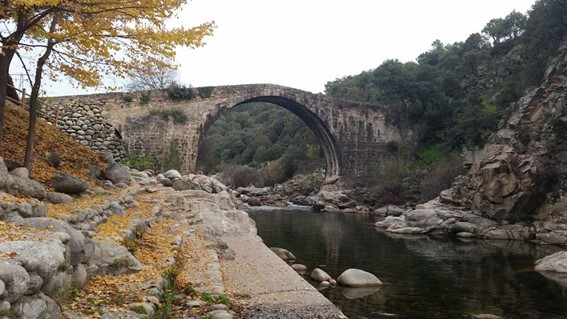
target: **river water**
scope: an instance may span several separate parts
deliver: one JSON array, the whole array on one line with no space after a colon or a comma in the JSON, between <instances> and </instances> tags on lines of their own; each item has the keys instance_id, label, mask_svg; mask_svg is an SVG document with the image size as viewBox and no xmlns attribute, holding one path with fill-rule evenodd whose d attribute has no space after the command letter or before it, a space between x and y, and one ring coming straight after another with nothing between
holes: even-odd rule
<instances>
[{"instance_id":1,"label":"river water","mask_svg":"<svg viewBox=\"0 0 567 319\"><path fill-rule=\"evenodd\" d=\"M534 261L562 249L551 246L544 246L512 241L463 240L422 236L405 236L389 234L375 228L372 224L379 219L371 215L363 215L332 213L314 213L309 210L259 210L250 212L250 216L256 221L259 235L269 247L274 246L288 249L298 258L295 262L304 264L311 269L319 266L336 279L347 268L358 268L375 274L384 284L375 291L346 290L339 287L331 287L320 291L350 318L465 318L473 314L491 314L509 318L567 318L567 285L547 278L533 270Z\"/></svg>"}]
</instances>

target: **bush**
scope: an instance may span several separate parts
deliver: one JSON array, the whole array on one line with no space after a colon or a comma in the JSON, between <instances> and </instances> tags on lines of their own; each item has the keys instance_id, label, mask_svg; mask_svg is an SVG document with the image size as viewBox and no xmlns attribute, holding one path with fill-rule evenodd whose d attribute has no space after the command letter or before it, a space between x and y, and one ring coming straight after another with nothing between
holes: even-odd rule
<instances>
[{"instance_id":1,"label":"bush","mask_svg":"<svg viewBox=\"0 0 567 319\"><path fill-rule=\"evenodd\" d=\"M169 98L173 100L190 100L196 97L196 95L195 90L191 87L185 87L184 85L180 85L176 83L172 83L167 89L167 93Z\"/></svg>"},{"instance_id":2,"label":"bush","mask_svg":"<svg viewBox=\"0 0 567 319\"><path fill-rule=\"evenodd\" d=\"M197 92L199 97L202 98L207 98L211 97L214 91L214 87L208 86L210 87L201 87L197 88Z\"/></svg>"},{"instance_id":3,"label":"bush","mask_svg":"<svg viewBox=\"0 0 567 319\"><path fill-rule=\"evenodd\" d=\"M257 186L262 185L262 181L259 174L258 170L247 166L231 165L226 165L221 167L221 174L225 183L234 188L242 187L246 187L252 185Z\"/></svg>"},{"instance_id":4,"label":"bush","mask_svg":"<svg viewBox=\"0 0 567 319\"><path fill-rule=\"evenodd\" d=\"M140 170L152 169L153 167L153 160L151 156L149 155L130 154L119 162L131 168L134 168Z\"/></svg>"},{"instance_id":5,"label":"bush","mask_svg":"<svg viewBox=\"0 0 567 319\"><path fill-rule=\"evenodd\" d=\"M141 104L148 104L150 102L151 98L151 92L149 91L145 92L141 92L140 99L139 99Z\"/></svg>"},{"instance_id":6,"label":"bush","mask_svg":"<svg viewBox=\"0 0 567 319\"><path fill-rule=\"evenodd\" d=\"M123 97L123 101L127 102L128 103L132 102L133 101L133 97L130 95L126 95L124 96Z\"/></svg>"},{"instance_id":7,"label":"bush","mask_svg":"<svg viewBox=\"0 0 567 319\"><path fill-rule=\"evenodd\" d=\"M177 143L176 141L171 141L169 146L165 154L163 164L162 171L166 171L172 169L179 171L181 170L181 163L180 154Z\"/></svg>"},{"instance_id":8,"label":"bush","mask_svg":"<svg viewBox=\"0 0 567 319\"><path fill-rule=\"evenodd\" d=\"M182 110L178 109L153 109L149 112L151 116L157 116L161 117L164 121L167 121L171 116L173 119L174 123L179 124L184 124L188 121L188 117L187 116Z\"/></svg>"}]
</instances>

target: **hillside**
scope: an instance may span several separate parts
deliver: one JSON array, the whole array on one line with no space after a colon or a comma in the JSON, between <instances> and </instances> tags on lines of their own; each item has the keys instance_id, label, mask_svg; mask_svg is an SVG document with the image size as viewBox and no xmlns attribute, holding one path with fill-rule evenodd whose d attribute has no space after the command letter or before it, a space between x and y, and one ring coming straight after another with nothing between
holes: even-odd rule
<instances>
[{"instance_id":1,"label":"hillside","mask_svg":"<svg viewBox=\"0 0 567 319\"><path fill-rule=\"evenodd\" d=\"M46 158L46 153L50 152L58 154L61 160L60 170L82 179L88 179L88 164L93 164L100 169L104 168L103 163L99 155L66 135L44 121L40 119L37 124L36 135L36 143L35 143L31 177L47 186L51 177L55 175L58 170L48 165ZM22 164L25 153L28 123L27 112L19 108L10 105L7 109L6 120L6 133L0 142L0 156L7 160L13 161Z\"/></svg>"}]
</instances>

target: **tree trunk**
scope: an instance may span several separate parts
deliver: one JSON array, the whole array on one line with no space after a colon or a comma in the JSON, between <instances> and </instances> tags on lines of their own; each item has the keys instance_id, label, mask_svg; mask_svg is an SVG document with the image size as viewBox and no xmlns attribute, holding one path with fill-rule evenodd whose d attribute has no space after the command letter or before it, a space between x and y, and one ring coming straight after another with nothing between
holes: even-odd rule
<instances>
[{"instance_id":1,"label":"tree trunk","mask_svg":"<svg viewBox=\"0 0 567 319\"><path fill-rule=\"evenodd\" d=\"M34 81L30 97L29 119L28 124L28 134L27 138L24 165L28 170L30 177L32 174L32 168L33 150L35 139L35 132L37 115L37 111L39 103L39 94L41 86L43 68L51 53L56 42L51 37L48 41L44 54L39 58L37 62ZM59 15L55 15L51 23L50 32L54 32L58 19Z\"/></svg>"}]
</instances>

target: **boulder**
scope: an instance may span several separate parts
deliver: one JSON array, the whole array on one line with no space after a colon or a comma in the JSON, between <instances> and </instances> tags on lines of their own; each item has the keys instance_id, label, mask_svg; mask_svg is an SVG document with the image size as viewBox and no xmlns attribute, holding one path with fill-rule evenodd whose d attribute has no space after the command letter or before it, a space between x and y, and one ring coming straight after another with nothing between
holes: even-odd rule
<instances>
[{"instance_id":1,"label":"boulder","mask_svg":"<svg viewBox=\"0 0 567 319\"><path fill-rule=\"evenodd\" d=\"M323 270L319 268L314 268L309 277L318 282L328 281L329 283L332 279L332 277Z\"/></svg>"},{"instance_id":2,"label":"boulder","mask_svg":"<svg viewBox=\"0 0 567 319\"><path fill-rule=\"evenodd\" d=\"M3 296L4 299L9 302L13 302L21 298L27 291L30 284L30 277L28 273L22 266L12 263L5 261L0 261L0 280L4 282L5 288L5 292Z\"/></svg>"},{"instance_id":3,"label":"boulder","mask_svg":"<svg viewBox=\"0 0 567 319\"><path fill-rule=\"evenodd\" d=\"M164 186L172 186L172 182L171 179L167 178L162 174L158 174L156 177L157 182Z\"/></svg>"},{"instance_id":4,"label":"boulder","mask_svg":"<svg viewBox=\"0 0 567 319\"><path fill-rule=\"evenodd\" d=\"M115 162L114 159L114 155L111 153L113 152L103 151L105 152L101 152L100 155L101 159L107 164L109 165Z\"/></svg>"},{"instance_id":5,"label":"boulder","mask_svg":"<svg viewBox=\"0 0 567 319\"><path fill-rule=\"evenodd\" d=\"M11 188L7 190L7 192L16 195L24 197L32 197L43 201L46 197L46 192L44 186L40 183L36 181L28 179L17 177L19 176L12 176L13 184L12 182Z\"/></svg>"},{"instance_id":6,"label":"boulder","mask_svg":"<svg viewBox=\"0 0 567 319\"><path fill-rule=\"evenodd\" d=\"M374 275L368 272L358 269L352 268L345 271L337 278L337 282L343 286L354 287L364 287L377 286L382 285L382 282Z\"/></svg>"},{"instance_id":7,"label":"boulder","mask_svg":"<svg viewBox=\"0 0 567 319\"><path fill-rule=\"evenodd\" d=\"M84 192L88 188L88 184L86 181L76 178L69 174L63 172L59 172L58 174L50 179L49 185L54 188L55 192L67 194L79 194Z\"/></svg>"},{"instance_id":8,"label":"boulder","mask_svg":"<svg viewBox=\"0 0 567 319\"><path fill-rule=\"evenodd\" d=\"M53 167L57 169L59 168L61 161L61 159L59 155L53 152L46 152L46 160L49 166Z\"/></svg>"},{"instance_id":9,"label":"boulder","mask_svg":"<svg viewBox=\"0 0 567 319\"><path fill-rule=\"evenodd\" d=\"M104 172L104 177L108 180L115 184L122 183L128 184L130 182L131 176L129 168L119 163L114 163L110 164Z\"/></svg>"},{"instance_id":10,"label":"boulder","mask_svg":"<svg viewBox=\"0 0 567 319\"><path fill-rule=\"evenodd\" d=\"M64 193L54 192L48 192L47 195L47 199L50 203L57 204L68 203L73 201L74 199L73 197L69 195Z\"/></svg>"},{"instance_id":11,"label":"boulder","mask_svg":"<svg viewBox=\"0 0 567 319\"><path fill-rule=\"evenodd\" d=\"M567 251L561 251L545 257L536 261L535 264L535 270L539 272L548 272L563 273L567 273Z\"/></svg>"},{"instance_id":12,"label":"boulder","mask_svg":"<svg viewBox=\"0 0 567 319\"><path fill-rule=\"evenodd\" d=\"M182 176L179 171L172 169L170 170L169 170L164 173L163 174L164 177L172 180L178 178L182 178Z\"/></svg>"},{"instance_id":13,"label":"boulder","mask_svg":"<svg viewBox=\"0 0 567 319\"><path fill-rule=\"evenodd\" d=\"M293 269L298 272L303 272L307 270L307 266L306 266L302 264L293 264L291 265L292 269Z\"/></svg>"},{"instance_id":14,"label":"boulder","mask_svg":"<svg viewBox=\"0 0 567 319\"><path fill-rule=\"evenodd\" d=\"M55 243L51 242L23 241L11 241L0 244L0 252L6 253L11 252L18 254L13 259L21 263L28 273L35 273L40 276L43 281L46 282L54 276L60 267L62 267L65 263L65 249Z\"/></svg>"},{"instance_id":15,"label":"boulder","mask_svg":"<svg viewBox=\"0 0 567 319\"><path fill-rule=\"evenodd\" d=\"M11 308L11 313L13 314L13 318L21 318L25 319L38 318L50 318L48 319L62 318L61 310L55 301L48 296L40 292L30 296L26 296L17 301Z\"/></svg>"},{"instance_id":16,"label":"boulder","mask_svg":"<svg viewBox=\"0 0 567 319\"><path fill-rule=\"evenodd\" d=\"M6 191L10 189L13 182L12 176L10 175L2 157L0 157L0 190L6 190Z\"/></svg>"},{"instance_id":17,"label":"boulder","mask_svg":"<svg viewBox=\"0 0 567 319\"><path fill-rule=\"evenodd\" d=\"M270 251L271 250L279 257L284 261L295 260L296 258L292 253L287 250L283 248L275 247L270 247Z\"/></svg>"},{"instance_id":18,"label":"boulder","mask_svg":"<svg viewBox=\"0 0 567 319\"><path fill-rule=\"evenodd\" d=\"M20 225L40 229L48 230L52 232L63 232L68 234L70 238L69 242L67 244L70 251L70 262L74 267L80 263L85 263L92 254L94 250L94 246L90 238L85 238L83 234L68 224L58 220L47 218L26 218L17 223Z\"/></svg>"},{"instance_id":19,"label":"boulder","mask_svg":"<svg viewBox=\"0 0 567 319\"><path fill-rule=\"evenodd\" d=\"M12 176L16 176L25 179L29 178L29 172L27 168L23 167L19 167L14 169L9 172Z\"/></svg>"},{"instance_id":20,"label":"boulder","mask_svg":"<svg viewBox=\"0 0 567 319\"><path fill-rule=\"evenodd\" d=\"M110 239L106 238L96 242L94 254L94 262L97 267L97 269L94 275L118 275L139 272L142 268L141 263L128 251L126 247L122 246Z\"/></svg>"}]
</instances>

